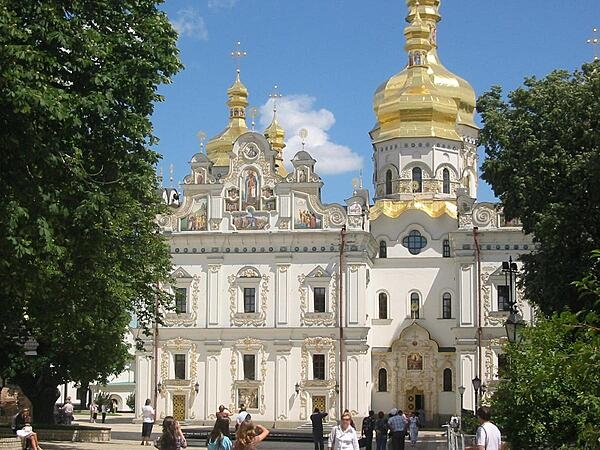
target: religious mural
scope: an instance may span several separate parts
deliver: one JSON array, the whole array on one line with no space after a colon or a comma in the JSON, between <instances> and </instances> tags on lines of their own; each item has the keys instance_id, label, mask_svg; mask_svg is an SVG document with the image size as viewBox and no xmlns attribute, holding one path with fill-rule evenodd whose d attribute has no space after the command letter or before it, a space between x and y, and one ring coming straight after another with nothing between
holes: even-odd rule
<instances>
[{"instance_id":1,"label":"religious mural","mask_svg":"<svg viewBox=\"0 0 600 450\"><path fill-rule=\"evenodd\" d=\"M232 213L232 222L234 227L238 230L262 230L268 228L269 220L268 214L256 212L253 207L248 207L246 211Z\"/></svg>"},{"instance_id":2,"label":"religious mural","mask_svg":"<svg viewBox=\"0 0 600 450\"><path fill-rule=\"evenodd\" d=\"M272 187L267 186L262 188L262 209L266 211L272 211L276 210L276 199L274 193L274 191Z\"/></svg>"},{"instance_id":3,"label":"religious mural","mask_svg":"<svg viewBox=\"0 0 600 450\"><path fill-rule=\"evenodd\" d=\"M245 211L248 207L252 207L260 211L260 198L259 194L260 190L260 180L256 170L249 168L242 173L242 195L241 193L242 204L241 209Z\"/></svg>"},{"instance_id":4,"label":"religious mural","mask_svg":"<svg viewBox=\"0 0 600 450\"><path fill-rule=\"evenodd\" d=\"M207 231L208 213L208 202L206 197L198 197L194 199L194 204L192 208L192 212L188 215L180 219L180 231Z\"/></svg>"},{"instance_id":5,"label":"religious mural","mask_svg":"<svg viewBox=\"0 0 600 450\"><path fill-rule=\"evenodd\" d=\"M198 168L194 170L194 183L197 184L204 184L205 182L205 169Z\"/></svg>"},{"instance_id":6,"label":"religious mural","mask_svg":"<svg viewBox=\"0 0 600 450\"><path fill-rule=\"evenodd\" d=\"M256 387L252 387L248 388L238 388L238 401L240 406L243 405L248 409L258 409L259 405L258 403L259 397L259 389Z\"/></svg>"},{"instance_id":7,"label":"religious mural","mask_svg":"<svg viewBox=\"0 0 600 450\"><path fill-rule=\"evenodd\" d=\"M410 370L423 370L423 358L420 354L416 353L412 353L407 356L407 369Z\"/></svg>"},{"instance_id":8,"label":"religious mural","mask_svg":"<svg viewBox=\"0 0 600 450\"><path fill-rule=\"evenodd\" d=\"M294 229L318 229L322 228L322 216L315 213L309 204L307 199L299 196L294 196Z\"/></svg>"}]
</instances>

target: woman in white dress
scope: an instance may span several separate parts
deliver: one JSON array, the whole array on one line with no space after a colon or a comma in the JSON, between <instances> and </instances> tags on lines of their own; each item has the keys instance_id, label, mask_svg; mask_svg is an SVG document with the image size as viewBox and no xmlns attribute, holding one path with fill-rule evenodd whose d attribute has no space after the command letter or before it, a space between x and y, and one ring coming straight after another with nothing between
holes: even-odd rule
<instances>
[{"instance_id":1,"label":"woman in white dress","mask_svg":"<svg viewBox=\"0 0 600 450\"><path fill-rule=\"evenodd\" d=\"M359 450L358 437L355 429L350 424L352 420L350 413L344 413L341 417L341 424L333 427L330 433L328 441L328 450Z\"/></svg>"}]
</instances>

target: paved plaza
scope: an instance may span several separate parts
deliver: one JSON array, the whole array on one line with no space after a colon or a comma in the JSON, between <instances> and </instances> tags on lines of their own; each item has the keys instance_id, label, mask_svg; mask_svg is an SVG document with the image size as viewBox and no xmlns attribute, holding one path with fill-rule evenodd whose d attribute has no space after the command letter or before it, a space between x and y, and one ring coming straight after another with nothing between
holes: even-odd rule
<instances>
[{"instance_id":1,"label":"paved plaza","mask_svg":"<svg viewBox=\"0 0 600 450\"><path fill-rule=\"evenodd\" d=\"M112 431L112 438L110 442L95 443L73 442L42 442L41 445L44 450L60 450L64 449L81 450L131 450L140 448L140 440L141 424L131 424L132 415L123 415L118 417L110 416L105 424L98 423L90 425L86 416L77 416L77 423L93 426L110 426ZM421 432L419 441L414 449L425 450L440 450L446 448L444 439L441 435L442 431L437 432L425 431ZM314 445L310 442L293 442L285 443L267 440L259 445L259 449L268 450L280 449L284 444L287 450L312 450ZM206 448L203 441L190 441L189 448ZM159 436L160 426L155 426L152 438ZM411 449L408 440L405 448Z\"/></svg>"}]
</instances>

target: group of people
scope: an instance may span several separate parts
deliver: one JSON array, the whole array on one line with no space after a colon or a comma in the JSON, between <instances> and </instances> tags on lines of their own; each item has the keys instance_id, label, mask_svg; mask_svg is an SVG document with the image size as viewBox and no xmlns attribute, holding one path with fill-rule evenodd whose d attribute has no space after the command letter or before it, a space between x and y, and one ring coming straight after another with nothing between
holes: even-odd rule
<instances>
[{"instance_id":1,"label":"group of people","mask_svg":"<svg viewBox=\"0 0 600 450\"><path fill-rule=\"evenodd\" d=\"M235 432L235 443L232 443L230 436L230 426L232 414L224 405L220 405L216 416L216 420L213 429L207 439L207 446L208 450L255 450L257 445L265 439L270 431L263 426L252 422L252 418L243 404L240 409L236 417Z\"/></svg>"},{"instance_id":2,"label":"group of people","mask_svg":"<svg viewBox=\"0 0 600 450\"><path fill-rule=\"evenodd\" d=\"M374 411L369 411L369 415L364 418L362 424L360 441L351 415L347 409L341 416L340 424L333 427L329 435L328 444L328 450L343 450L350 449L357 450L361 447L371 450L374 432L375 434L377 450L386 450L388 438L390 436L393 450L403 450L407 434L410 438L411 446L416 445L420 424L418 415L414 411L409 418L401 411L395 408L389 412L387 417L381 410L376 417ZM323 420L328 414L321 411L316 407L311 417L314 446L315 450L323 450Z\"/></svg>"},{"instance_id":3,"label":"group of people","mask_svg":"<svg viewBox=\"0 0 600 450\"><path fill-rule=\"evenodd\" d=\"M98 417L98 411L100 411L101 415L101 422L104 423L106 422L106 418L108 411L108 406L105 404L100 405L100 408L95 401L90 404L89 410L90 414L90 423L95 423Z\"/></svg>"}]
</instances>

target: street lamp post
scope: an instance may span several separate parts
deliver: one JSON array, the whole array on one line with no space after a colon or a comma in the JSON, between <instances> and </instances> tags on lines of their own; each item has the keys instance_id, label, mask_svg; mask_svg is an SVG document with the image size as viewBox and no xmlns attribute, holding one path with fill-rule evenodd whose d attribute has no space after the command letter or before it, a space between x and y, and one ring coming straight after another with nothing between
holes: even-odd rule
<instances>
[{"instance_id":1,"label":"street lamp post","mask_svg":"<svg viewBox=\"0 0 600 450\"><path fill-rule=\"evenodd\" d=\"M464 408L463 400L466 389L465 387L461 385L458 389L460 396L460 406L461 414L462 416L463 406Z\"/></svg>"},{"instance_id":2,"label":"street lamp post","mask_svg":"<svg viewBox=\"0 0 600 450\"><path fill-rule=\"evenodd\" d=\"M479 393L481 386L481 380L478 376L474 376L476 377L472 380L473 389L474 387L475 397L475 412L476 412L479 406Z\"/></svg>"},{"instance_id":3,"label":"street lamp post","mask_svg":"<svg viewBox=\"0 0 600 450\"><path fill-rule=\"evenodd\" d=\"M509 255L509 261L502 261L502 271L508 279L509 283L508 301L509 311L509 315L505 322L505 327L507 336L510 342L513 343L520 341L520 332L524 325L523 320L518 311L517 306L517 302L514 290L514 285L516 281L516 275L518 271L518 268L516 263L512 261L512 257Z\"/></svg>"}]
</instances>

